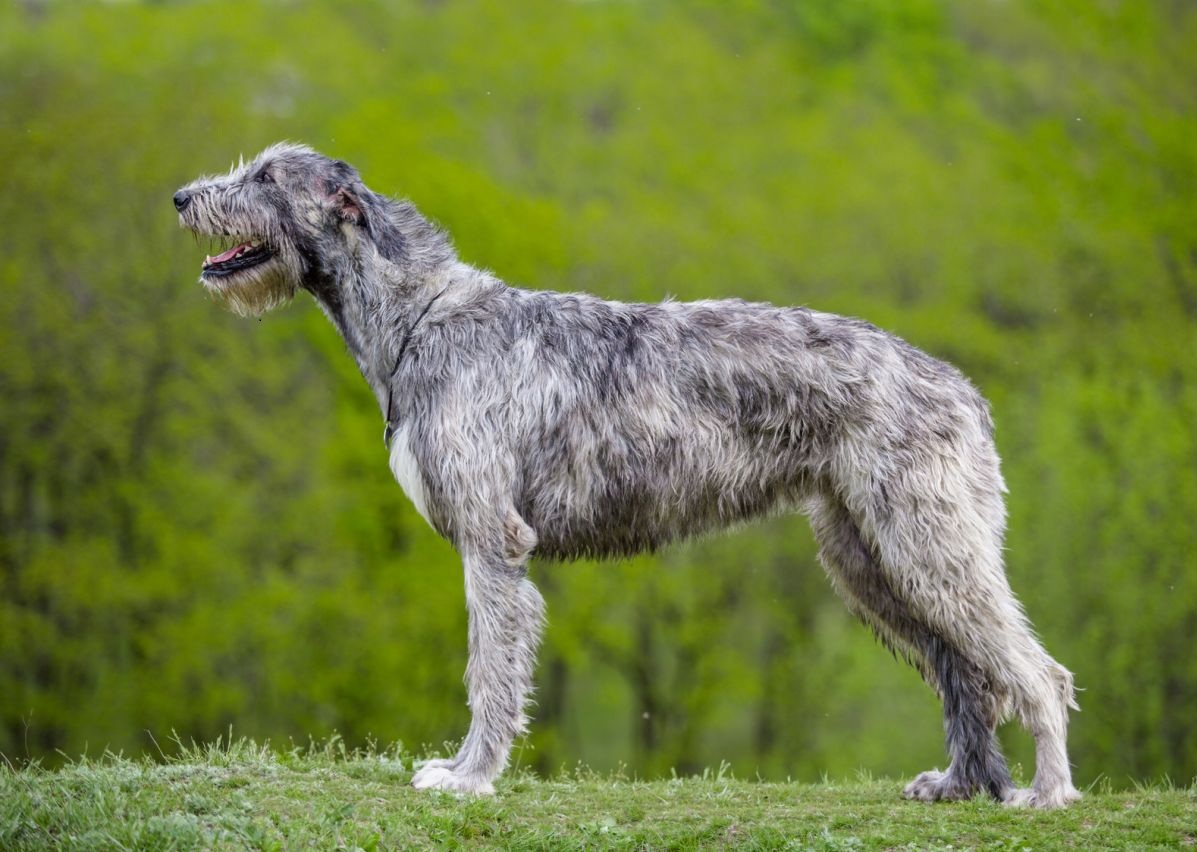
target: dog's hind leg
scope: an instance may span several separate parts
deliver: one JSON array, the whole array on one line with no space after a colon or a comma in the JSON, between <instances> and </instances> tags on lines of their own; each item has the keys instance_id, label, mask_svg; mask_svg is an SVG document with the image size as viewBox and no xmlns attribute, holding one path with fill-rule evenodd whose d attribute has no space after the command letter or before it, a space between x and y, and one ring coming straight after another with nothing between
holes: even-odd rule
<instances>
[{"instance_id":1,"label":"dog's hind leg","mask_svg":"<svg viewBox=\"0 0 1197 852\"><path fill-rule=\"evenodd\" d=\"M1048 655L1036 636L1009 585L1003 568L1001 546L1004 517L999 489L978 484L983 476L966 483L951 476L953 470L944 464L934 484L890 482L887 503L873 505L873 527L866 534L889 585L938 642L932 645L960 656L967 664L952 664L953 669L974 671L965 682L974 680L995 698L994 722L1015 714L1036 739L1036 773L1031 790L1009 790L1002 798L1009 803L1058 808L1080 797L1072 784L1066 749L1068 711L1074 704L1071 674ZM919 787L907 791L923 799Z\"/></svg>"},{"instance_id":2,"label":"dog's hind leg","mask_svg":"<svg viewBox=\"0 0 1197 852\"><path fill-rule=\"evenodd\" d=\"M471 718L470 728L455 758L430 762L422 767L411 780L416 789L434 788L479 794L493 794L493 782L506 765L513 738L524 731L527 720L524 711L532 685L535 658L544 621L544 601L533 583L525 576L526 562L537 541L533 531L511 510L503 522L501 545L497 537L486 546L473 543L462 546L468 615L469 655L466 678Z\"/></svg>"},{"instance_id":3,"label":"dog's hind leg","mask_svg":"<svg viewBox=\"0 0 1197 852\"><path fill-rule=\"evenodd\" d=\"M1016 715L1036 741L1036 770L1031 789L1010 790L1004 798L1007 804L1052 808L1064 806L1082 797L1072 784L1066 745L1069 709L1076 707L1071 673L1052 658L1037 638L1003 574L992 575L960 593L956 605L940 609L934 614L945 635L967 636L969 655L981 669L995 692L1001 696L1003 709Z\"/></svg>"},{"instance_id":4,"label":"dog's hind leg","mask_svg":"<svg viewBox=\"0 0 1197 852\"><path fill-rule=\"evenodd\" d=\"M834 498L820 498L809 508L812 527L820 547L820 558L837 592L853 612L865 621L885 644L914 664L943 700L946 743L952 761L946 772L924 772L905 788L906 797L929 801L966 799L983 790L999 800L1007 797L1014 787L995 732L999 716L998 703L982 670L952 644L939 636L901 596L845 507Z\"/></svg>"},{"instance_id":5,"label":"dog's hind leg","mask_svg":"<svg viewBox=\"0 0 1197 852\"><path fill-rule=\"evenodd\" d=\"M969 591L959 593L951 604L929 612L933 628L948 642L967 649L968 658L982 673L991 691L998 697L998 722L1012 711L1036 740L1036 773L1030 789L1009 790L1002 798L1008 804L1048 808L1061 807L1081 797L1072 784L1066 742L1069 707L1074 707L1072 674L1050 657L1036 637L1002 575L1000 582L980 583Z\"/></svg>"}]
</instances>

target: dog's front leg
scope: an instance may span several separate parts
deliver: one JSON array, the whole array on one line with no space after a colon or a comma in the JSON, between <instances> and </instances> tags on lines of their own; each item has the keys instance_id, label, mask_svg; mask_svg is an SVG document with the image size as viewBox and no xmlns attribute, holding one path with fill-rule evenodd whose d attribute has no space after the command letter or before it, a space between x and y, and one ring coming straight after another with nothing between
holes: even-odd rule
<instances>
[{"instance_id":1,"label":"dog's front leg","mask_svg":"<svg viewBox=\"0 0 1197 852\"><path fill-rule=\"evenodd\" d=\"M502 553L467 552L463 555L469 627L469 657L466 678L472 721L467 735L455 758L426 763L414 776L412 784L418 789L432 788L479 794L493 794L493 782L506 765L512 741L525 727L524 707L531 689L535 657L544 618L544 601L533 583L525 577L524 560L513 566L509 550L506 559Z\"/></svg>"}]
</instances>

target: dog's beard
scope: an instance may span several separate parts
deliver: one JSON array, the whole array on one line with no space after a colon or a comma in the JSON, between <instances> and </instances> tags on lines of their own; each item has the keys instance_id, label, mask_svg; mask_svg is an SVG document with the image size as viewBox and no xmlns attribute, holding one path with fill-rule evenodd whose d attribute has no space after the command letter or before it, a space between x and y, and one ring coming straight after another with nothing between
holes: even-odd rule
<instances>
[{"instance_id":1,"label":"dog's beard","mask_svg":"<svg viewBox=\"0 0 1197 852\"><path fill-rule=\"evenodd\" d=\"M243 317L257 317L288 302L294 295L296 288L280 262L274 260L265 264L227 277L202 279L205 287L209 293L231 311Z\"/></svg>"}]
</instances>

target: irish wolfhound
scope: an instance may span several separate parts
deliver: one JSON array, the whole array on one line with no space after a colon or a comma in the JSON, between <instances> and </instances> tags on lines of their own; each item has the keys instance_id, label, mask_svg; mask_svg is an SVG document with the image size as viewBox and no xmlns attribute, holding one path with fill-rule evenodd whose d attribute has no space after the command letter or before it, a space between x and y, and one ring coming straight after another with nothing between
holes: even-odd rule
<instances>
[{"instance_id":1,"label":"irish wolfhound","mask_svg":"<svg viewBox=\"0 0 1197 852\"><path fill-rule=\"evenodd\" d=\"M733 300L630 305L582 295L516 289L457 260L448 238L410 205L369 191L353 168L301 146L280 143L223 176L196 180L173 196L183 225L200 235L228 237L231 248L205 260L200 279L214 296L242 315L257 315L307 289L340 332L381 407L391 469L423 518L462 554L469 619L467 683L472 722L456 757L426 763L412 779L415 787L490 794L524 717L544 615L543 599L525 574L529 557L624 556L781 509L800 508L810 515L824 566L837 592L885 643L912 662L943 699L949 768L922 773L904 789L907 797L926 801L966 798L983 791L1008 803L1053 807L1076 799L1066 752L1067 714L1073 702L1072 676L1043 650L1007 582L1003 569L1004 491L987 403L957 370L863 321L807 310ZM1015 790L995 734L997 724L1015 714L1037 739L1037 769L1031 789Z\"/></svg>"}]
</instances>

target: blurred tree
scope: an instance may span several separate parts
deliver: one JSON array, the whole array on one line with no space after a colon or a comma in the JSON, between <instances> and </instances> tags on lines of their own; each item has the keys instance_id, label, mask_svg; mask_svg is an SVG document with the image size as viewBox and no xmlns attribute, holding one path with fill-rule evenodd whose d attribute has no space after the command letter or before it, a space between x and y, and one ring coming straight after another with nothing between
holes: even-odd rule
<instances>
[{"instance_id":1,"label":"blurred tree","mask_svg":"<svg viewBox=\"0 0 1197 852\"><path fill-rule=\"evenodd\" d=\"M1072 743L1079 779L1197 775L1197 669L1190 649L1197 626L1197 436L1197 102L1197 13L1186 3L996 3L955 0L559 4L540 0L515 9L498 3L0 5L0 623L0 751L13 757L154 747L146 732L207 740L228 729L281 742L329 735L435 745L464 731L464 612L458 563L389 481L375 405L334 332L306 300L257 324L240 321L207 304L194 280L200 251L178 232L168 198L178 184L282 137L301 139L358 165L372 188L409 196L453 233L463 257L521 285L586 290L621 299L747 297L863 315L964 368L994 401L1010 490L1009 573L1052 652L1076 670L1083 692ZM547 771L576 760L655 774L729 760L742 773L811 778L858 769L904 776L942 761L936 700L912 671L888 659L828 591L802 520L784 517L736 534L617 564L536 565L550 608L536 727L519 758Z\"/></svg>"}]
</instances>

